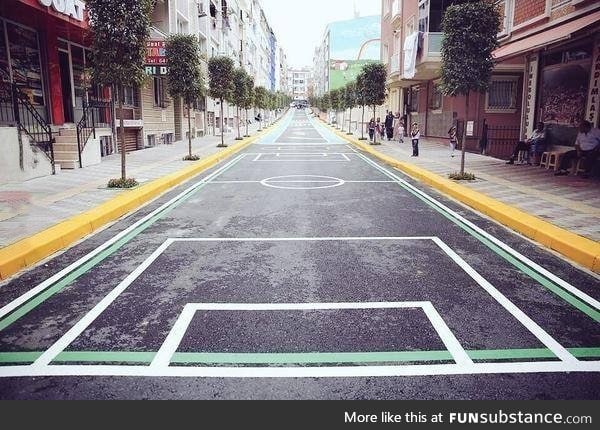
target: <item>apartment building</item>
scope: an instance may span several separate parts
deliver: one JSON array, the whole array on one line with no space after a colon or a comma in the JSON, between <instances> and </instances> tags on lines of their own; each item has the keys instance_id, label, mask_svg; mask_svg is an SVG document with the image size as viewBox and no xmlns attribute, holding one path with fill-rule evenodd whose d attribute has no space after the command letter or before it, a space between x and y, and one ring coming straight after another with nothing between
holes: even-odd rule
<instances>
[{"instance_id":1,"label":"apartment building","mask_svg":"<svg viewBox=\"0 0 600 430\"><path fill-rule=\"evenodd\" d=\"M387 108L399 113L410 122L418 122L426 136L434 138L446 138L449 126L456 123L468 129L467 149L480 151L484 145L486 153L498 156L507 156L514 141L531 133L537 121L546 122L550 142L554 144L573 144L577 123L584 118L598 125L598 66L600 18L600 2L591 0L503 0L498 8L503 22L498 34L500 46L493 54L496 62L489 90L484 94L469 94L471 113L465 118L465 97L445 97L438 88L441 62L440 52L443 37L441 22L445 9L453 2L446 0L382 0L382 57L388 66L390 89Z\"/></svg>"},{"instance_id":2,"label":"apartment building","mask_svg":"<svg viewBox=\"0 0 600 430\"><path fill-rule=\"evenodd\" d=\"M301 69L292 69L289 71L288 82L288 86L291 90L291 94L294 100L308 100L309 94L309 88L311 84L312 78L312 70L308 68L303 68Z\"/></svg>"}]
</instances>

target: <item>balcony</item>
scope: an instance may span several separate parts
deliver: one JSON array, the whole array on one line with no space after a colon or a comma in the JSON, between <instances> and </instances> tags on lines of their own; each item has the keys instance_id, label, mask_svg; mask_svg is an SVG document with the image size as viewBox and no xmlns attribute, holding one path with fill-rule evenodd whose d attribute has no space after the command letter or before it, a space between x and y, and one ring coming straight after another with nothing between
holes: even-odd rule
<instances>
[{"instance_id":1,"label":"balcony","mask_svg":"<svg viewBox=\"0 0 600 430\"><path fill-rule=\"evenodd\" d=\"M427 33L421 33L419 40L419 45L416 63L416 79L425 80L433 79L439 77L439 70L441 62L441 46L443 37L443 33L439 32L429 32Z\"/></svg>"}]
</instances>

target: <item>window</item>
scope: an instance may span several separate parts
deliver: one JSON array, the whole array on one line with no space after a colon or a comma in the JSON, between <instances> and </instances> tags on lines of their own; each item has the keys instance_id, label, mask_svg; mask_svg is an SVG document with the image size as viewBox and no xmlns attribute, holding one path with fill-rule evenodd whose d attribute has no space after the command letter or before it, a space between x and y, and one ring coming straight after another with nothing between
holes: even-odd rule
<instances>
[{"instance_id":1,"label":"window","mask_svg":"<svg viewBox=\"0 0 600 430\"><path fill-rule=\"evenodd\" d=\"M551 9L553 10L568 4L572 1L570 0L551 0Z\"/></svg>"},{"instance_id":2,"label":"window","mask_svg":"<svg viewBox=\"0 0 600 430\"><path fill-rule=\"evenodd\" d=\"M519 78L514 76L506 77L501 77L497 76L492 78L486 97L486 111L514 111L517 107L517 91Z\"/></svg>"},{"instance_id":3,"label":"window","mask_svg":"<svg viewBox=\"0 0 600 430\"><path fill-rule=\"evenodd\" d=\"M136 88L128 86L124 87L123 88L123 100L124 106L133 107L137 107L138 105L138 101L137 92Z\"/></svg>"},{"instance_id":4,"label":"window","mask_svg":"<svg viewBox=\"0 0 600 430\"><path fill-rule=\"evenodd\" d=\"M436 111L441 110L442 108L443 95L439 83L435 82L432 85L429 102L429 110Z\"/></svg>"},{"instance_id":5,"label":"window","mask_svg":"<svg viewBox=\"0 0 600 430\"><path fill-rule=\"evenodd\" d=\"M159 107L166 108L166 100L165 87L164 78L154 77L153 81L154 93L154 106Z\"/></svg>"},{"instance_id":6,"label":"window","mask_svg":"<svg viewBox=\"0 0 600 430\"><path fill-rule=\"evenodd\" d=\"M147 147L155 147L156 145L156 135L148 135L147 138Z\"/></svg>"}]
</instances>

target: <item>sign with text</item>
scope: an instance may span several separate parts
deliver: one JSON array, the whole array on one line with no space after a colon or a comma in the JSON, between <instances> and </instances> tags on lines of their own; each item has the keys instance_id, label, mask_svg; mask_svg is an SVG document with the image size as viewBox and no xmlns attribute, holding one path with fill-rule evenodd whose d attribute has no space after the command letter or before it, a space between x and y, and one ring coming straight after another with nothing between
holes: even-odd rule
<instances>
[{"instance_id":1,"label":"sign with text","mask_svg":"<svg viewBox=\"0 0 600 430\"><path fill-rule=\"evenodd\" d=\"M166 45L165 41L159 40L149 40L146 45L146 59L145 64L149 66L151 65L158 66L166 66L167 62L166 55Z\"/></svg>"}]
</instances>

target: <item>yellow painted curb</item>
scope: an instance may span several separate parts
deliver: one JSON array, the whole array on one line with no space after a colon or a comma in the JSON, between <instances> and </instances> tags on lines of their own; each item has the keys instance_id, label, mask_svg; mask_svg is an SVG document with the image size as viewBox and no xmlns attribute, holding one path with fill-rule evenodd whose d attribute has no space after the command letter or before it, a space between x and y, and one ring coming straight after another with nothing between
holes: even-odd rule
<instances>
[{"instance_id":1,"label":"yellow painted curb","mask_svg":"<svg viewBox=\"0 0 600 430\"><path fill-rule=\"evenodd\" d=\"M371 146L340 132L333 127L329 126L336 134L365 152L421 181L430 186L483 213L502 224L547 247L559 253L596 273L600 273L600 243L591 240L559 227L537 217L494 199L482 193L478 192L412 164L400 161L377 151Z\"/></svg>"},{"instance_id":2,"label":"yellow painted curb","mask_svg":"<svg viewBox=\"0 0 600 430\"><path fill-rule=\"evenodd\" d=\"M67 247L105 225L118 219L183 182L247 147L268 132L270 127L265 127L261 132L180 170L129 191L125 191L120 195L92 209L67 219L47 229L0 249L0 279L1 281Z\"/></svg>"}]
</instances>

